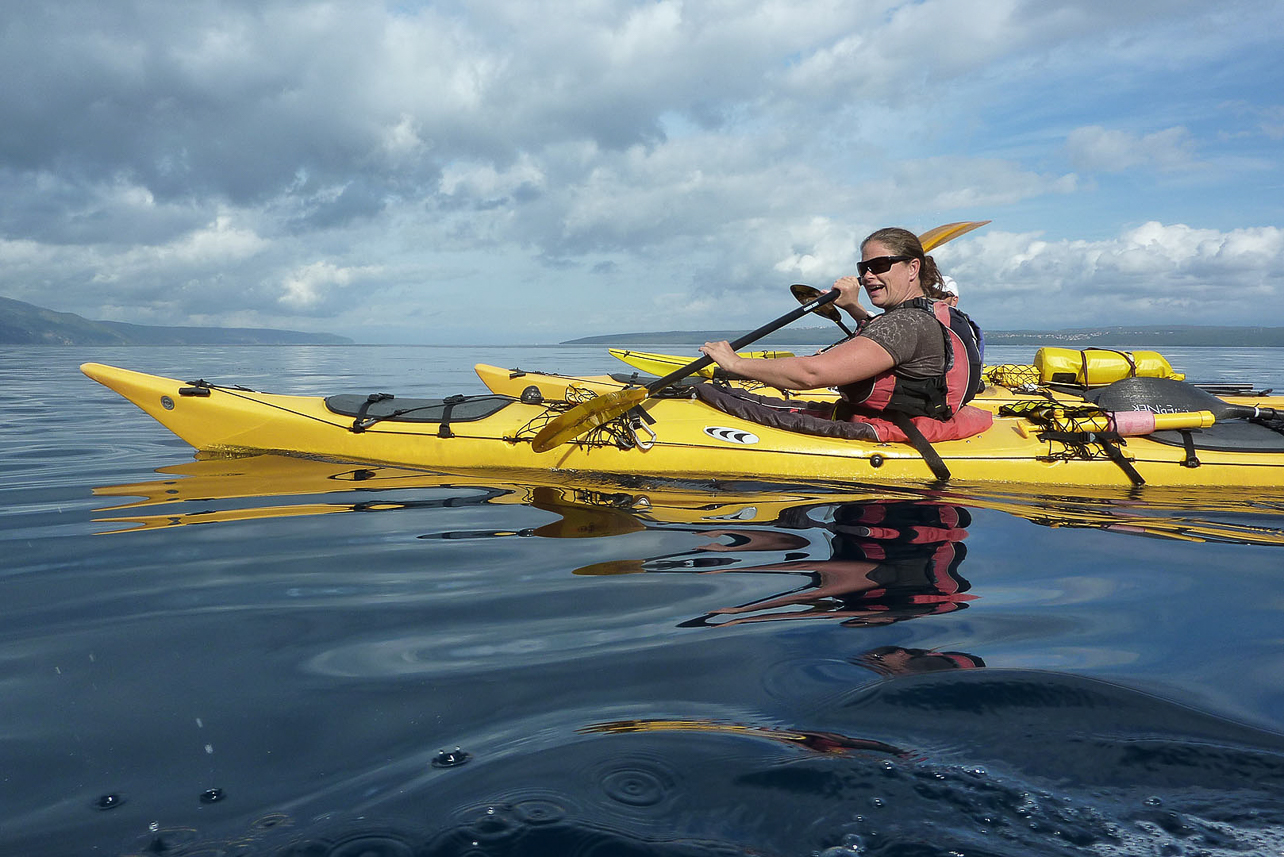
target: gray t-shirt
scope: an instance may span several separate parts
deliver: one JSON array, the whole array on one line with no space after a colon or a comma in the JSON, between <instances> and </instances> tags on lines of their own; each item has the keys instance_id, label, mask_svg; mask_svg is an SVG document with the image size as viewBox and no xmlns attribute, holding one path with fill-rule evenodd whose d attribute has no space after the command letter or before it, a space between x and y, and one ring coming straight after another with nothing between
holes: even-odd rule
<instances>
[{"instance_id":1,"label":"gray t-shirt","mask_svg":"<svg viewBox=\"0 0 1284 857\"><path fill-rule=\"evenodd\" d=\"M884 348L895 361L894 371L903 377L920 378L936 377L944 374L946 363L944 332L940 323L929 313L911 309L900 311L890 311L874 318L859 333Z\"/></svg>"}]
</instances>

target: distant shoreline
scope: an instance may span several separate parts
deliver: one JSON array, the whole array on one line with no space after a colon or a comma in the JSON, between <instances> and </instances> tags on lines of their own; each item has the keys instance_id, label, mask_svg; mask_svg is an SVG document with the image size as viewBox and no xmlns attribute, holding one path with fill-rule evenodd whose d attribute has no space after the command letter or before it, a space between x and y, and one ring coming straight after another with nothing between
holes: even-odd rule
<instances>
[{"instance_id":1,"label":"distant shoreline","mask_svg":"<svg viewBox=\"0 0 1284 857\"><path fill-rule=\"evenodd\" d=\"M89 320L73 313L58 312L17 300L0 297L0 345L51 346L141 346L252 345L339 345L354 344L350 338L332 334L256 328L227 328L143 325L120 322Z\"/></svg>"},{"instance_id":2,"label":"distant shoreline","mask_svg":"<svg viewBox=\"0 0 1284 857\"><path fill-rule=\"evenodd\" d=\"M272 329L160 326L89 320L72 313L60 312L0 296L0 346L131 346L268 345L365 345L341 335ZM1284 347L1284 327L1238 326L1156 325L1050 330L985 331L985 342L990 345L1128 348L1195 347ZM685 331L617 333L583 337L550 344L546 347L573 345L637 346L698 345L710 340L733 340L745 334L743 330ZM843 336L835 325L782 329L755 342L763 347L822 346L835 342Z\"/></svg>"},{"instance_id":3,"label":"distant shoreline","mask_svg":"<svg viewBox=\"0 0 1284 857\"><path fill-rule=\"evenodd\" d=\"M1089 329L985 331L986 345L1089 347L1244 347L1284 347L1284 327L1252 327L1169 325L1165 326L1119 326ZM585 337L564 341L561 345L698 345L711 340L730 340L743 335L744 331L677 331L624 333ZM756 341L755 346L812 345L830 343L842 337L837 327L814 327L780 331Z\"/></svg>"}]
</instances>

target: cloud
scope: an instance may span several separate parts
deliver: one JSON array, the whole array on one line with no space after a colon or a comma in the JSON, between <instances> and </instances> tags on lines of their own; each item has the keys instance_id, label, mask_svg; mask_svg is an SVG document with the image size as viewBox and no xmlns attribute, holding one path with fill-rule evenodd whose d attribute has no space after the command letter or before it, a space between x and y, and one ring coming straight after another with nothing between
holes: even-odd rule
<instances>
[{"instance_id":1,"label":"cloud","mask_svg":"<svg viewBox=\"0 0 1284 857\"><path fill-rule=\"evenodd\" d=\"M1039 232L1051 250L1011 249L1046 281L1095 281L1066 242L1094 247L1131 223L1191 223L1222 236L1276 219L1280 164L1267 144L1281 125L1273 65L1284 24L1280 4L1250 0L1212 7L1187 0L1139 0L1125 8L1087 0L1048 5L1026 0L658 0L446 0L436 3L338 3L315 0L222 0L180 5L157 0L70 0L56 4L10 4L0 36L0 255L0 292L29 300L55 294L62 309L176 323L219 316L260 325L365 325L380 337L379 319L435 312L440 294L485 288L495 301L486 331L509 340L554 304L568 306L541 329L575 335L618 316L590 309L601 292L679 296L651 305L648 321L671 328L761 318L756 300L777 301L783 281L827 282L851 269L860 237L889 222L921 229L951 220L993 218L1015 236ZM1136 258L1138 290L1168 281L1146 271L1155 251L1140 246L1116 261L1121 277ZM1152 178L1177 173L1192 192L1166 196ZM1030 293L1026 317L1047 314ZM1015 274L994 288L1020 290Z\"/></svg>"},{"instance_id":2,"label":"cloud","mask_svg":"<svg viewBox=\"0 0 1284 857\"><path fill-rule=\"evenodd\" d=\"M221 215L214 222L203 228L191 232L165 244L150 246L136 246L120 253L98 252L94 281L100 283L113 282L135 277L141 272L164 268L175 274L236 263L252 257L265 249L269 243L249 229L237 225L231 216Z\"/></svg>"},{"instance_id":3,"label":"cloud","mask_svg":"<svg viewBox=\"0 0 1284 857\"><path fill-rule=\"evenodd\" d=\"M1237 118L1247 118L1252 125L1251 129L1241 129L1233 131L1223 130L1223 136L1246 136L1252 134L1261 134L1273 141L1284 139L1284 105L1277 104L1261 105L1252 104L1241 99L1235 99L1223 103L1218 107L1231 113Z\"/></svg>"},{"instance_id":4,"label":"cloud","mask_svg":"<svg viewBox=\"0 0 1284 857\"><path fill-rule=\"evenodd\" d=\"M279 299L280 303L295 310L316 312L321 306L329 301L337 290L345 289L361 279L379 275L382 270L375 265L361 268L340 267L328 261L320 260L300 267L287 274L282 284L282 293Z\"/></svg>"},{"instance_id":5,"label":"cloud","mask_svg":"<svg viewBox=\"0 0 1284 857\"><path fill-rule=\"evenodd\" d=\"M935 254L945 270L963 284L963 305L985 324L998 329L1018 327L1044 328L1128 323L1281 324L1280 306L1284 299L1284 229L1274 226L1248 227L1225 231L1152 221L1126 230L1115 237L1096 240L1046 240L1035 234L992 232L947 247ZM1046 306L1035 315L1028 308Z\"/></svg>"},{"instance_id":6,"label":"cloud","mask_svg":"<svg viewBox=\"0 0 1284 857\"><path fill-rule=\"evenodd\" d=\"M1262 131L1272 140L1284 140L1284 106L1273 106L1264 110L1261 125Z\"/></svg>"},{"instance_id":7,"label":"cloud","mask_svg":"<svg viewBox=\"0 0 1284 857\"><path fill-rule=\"evenodd\" d=\"M1067 135L1066 142L1067 155L1075 168L1085 172L1117 173L1137 167L1147 167L1166 172L1189 169L1195 165L1194 144L1189 131L1182 127L1174 127L1143 135L1117 130L1110 130L1098 125L1076 128Z\"/></svg>"}]
</instances>

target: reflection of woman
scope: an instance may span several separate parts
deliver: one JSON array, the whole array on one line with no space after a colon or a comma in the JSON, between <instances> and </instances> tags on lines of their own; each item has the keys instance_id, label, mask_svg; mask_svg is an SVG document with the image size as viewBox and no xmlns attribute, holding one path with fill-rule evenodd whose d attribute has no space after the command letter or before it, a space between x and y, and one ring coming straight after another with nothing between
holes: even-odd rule
<instances>
[{"instance_id":1,"label":"reflection of woman","mask_svg":"<svg viewBox=\"0 0 1284 857\"><path fill-rule=\"evenodd\" d=\"M806 618L844 618L847 625L888 624L917 616L939 614L963 608L974 596L965 594L971 585L956 571L967 553L962 543L970 517L965 508L916 502L875 503L839 506L830 528L834 533L830 558L825 560L801 559L749 567L726 568L705 573L752 572L805 574L809 582L799 589L743 605L718 609L683 625L718 625ZM709 535L727 535L724 530ZM735 617L715 622L721 616ZM725 551L729 546L712 546Z\"/></svg>"},{"instance_id":2,"label":"reflection of woman","mask_svg":"<svg viewBox=\"0 0 1284 857\"><path fill-rule=\"evenodd\" d=\"M929 650L896 646L883 646L868 651L853 659L853 663L863 666L883 676L889 676L963 669L984 668L985 664L981 657L959 652Z\"/></svg>"}]
</instances>

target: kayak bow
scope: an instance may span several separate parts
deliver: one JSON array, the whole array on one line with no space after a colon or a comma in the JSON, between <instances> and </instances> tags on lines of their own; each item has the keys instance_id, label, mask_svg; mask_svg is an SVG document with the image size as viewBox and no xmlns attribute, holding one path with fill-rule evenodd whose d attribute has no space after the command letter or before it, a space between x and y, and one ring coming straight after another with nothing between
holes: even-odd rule
<instances>
[{"instance_id":1,"label":"kayak bow","mask_svg":"<svg viewBox=\"0 0 1284 857\"><path fill-rule=\"evenodd\" d=\"M337 460L457 471L572 472L645 479L741 479L878 484L931 484L934 476L923 458L909 444L868 442L808 435L753 423L689 398L656 397L644 403L648 424L621 427L618 421L545 453L534 452L531 442L540 429L567 408L564 403L494 395L427 400L356 396L326 398L272 394L204 382L187 382L91 363L81 367L85 374L122 395L199 451L224 454L285 453ZM1017 483L1047 486L1126 486L1131 481L1124 470L1106 455L1093 455L1091 442L1079 451L1057 440L1044 439L1047 428L1027 416L995 416L993 428L976 437L934 444L953 476L953 484ZM1228 487L1284 487L1284 436L1253 423L1233 419L1198 434L1189 450L1177 430L1126 439L1121 454L1151 486ZM1235 431L1223 437L1218 430L1227 427Z\"/></svg>"}]
</instances>

